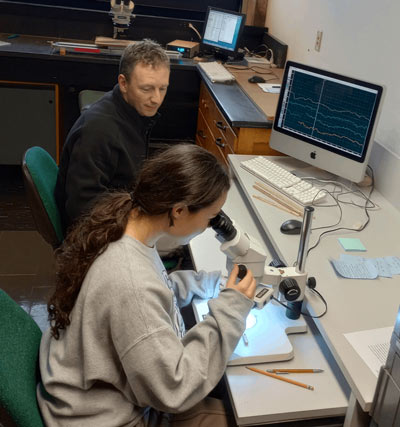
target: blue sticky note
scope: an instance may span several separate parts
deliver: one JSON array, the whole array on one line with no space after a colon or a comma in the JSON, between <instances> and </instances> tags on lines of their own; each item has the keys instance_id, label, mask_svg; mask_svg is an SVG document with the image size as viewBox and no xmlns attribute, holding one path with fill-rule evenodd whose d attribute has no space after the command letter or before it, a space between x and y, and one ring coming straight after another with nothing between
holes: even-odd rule
<instances>
[{"instance_id":1,"label":"blue sticky note","mask_svg":"<svg viewBox=\"0 0 400 427\"><path fill-rule=\"evenodd\" d=\"M338 238L338 239L340 243L346 251L366 251L366 249L360 240L361 239L355 238Z\"/></svg>"}]
</instances>

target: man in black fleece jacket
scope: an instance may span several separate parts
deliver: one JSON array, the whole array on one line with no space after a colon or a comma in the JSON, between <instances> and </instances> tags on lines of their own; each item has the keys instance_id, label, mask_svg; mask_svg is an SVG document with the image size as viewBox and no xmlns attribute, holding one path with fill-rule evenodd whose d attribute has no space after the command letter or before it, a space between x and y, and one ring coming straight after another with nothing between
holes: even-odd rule
<instances>
[{"instance_id":1,"label":"man in black fleece jacket","mask_svg":"<svg viewBox=\"0 0 400 427\"><path fill-rule=\"evenodd\" d=\"M159 113L157 112L165 97L169 81L170 70L168 57L159 44L149 40L144 40L127 47L122 55L119 69L118 84L81 115L68 134L61 158L55 192L56 201L61 215L64 231L83 213L91 207L96 197L108 190L128 188L134 181L143 161L147 156L149 135Z\"/></svg>"}]
</instances>

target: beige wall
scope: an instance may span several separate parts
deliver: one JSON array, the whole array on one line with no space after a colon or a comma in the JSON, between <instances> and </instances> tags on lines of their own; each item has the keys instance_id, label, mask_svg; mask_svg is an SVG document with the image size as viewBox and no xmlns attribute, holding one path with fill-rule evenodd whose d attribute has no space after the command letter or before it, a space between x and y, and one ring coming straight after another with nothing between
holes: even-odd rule
<instances>
[{"instance_id":1,"label":"beige wall","mask_svg":"<svg viewBox=\"0 0 400 427\"><path fill-rule=\"evenodd\" d=\"M400 56L398 52L398 34L400 11L400 0L269 0L266 24L271 34L288 44L288 59L300 62L385 85L386 93L375 139L381 147L374 147L370 163L376 166L378 188L400 209L400 173ZM320 53L314 49L317 30L323 30L323 35ZM379 188L380 183L385 183L383 188Z\"/></svg>"}]
</instances>

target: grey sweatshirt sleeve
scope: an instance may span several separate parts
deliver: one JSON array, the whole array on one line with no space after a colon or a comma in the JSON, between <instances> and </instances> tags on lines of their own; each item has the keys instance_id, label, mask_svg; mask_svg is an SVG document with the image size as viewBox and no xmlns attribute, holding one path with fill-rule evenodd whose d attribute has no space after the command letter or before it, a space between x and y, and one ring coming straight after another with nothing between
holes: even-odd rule
<instances>
[{"instance_id":1,"label":"grey sweatshirt sleeve","mask_svg":"<svg viewBox=\"0 0 400 427\"><path fill-rule=\"evenodd\" d=\"M204 299L214 298L218 295L221 276L221 271L207 272L203 271L197 272L190 270L185 270L183 271L177 271L170 274L169 277L172 283L172 287L177 298L179 307L183 307L189 304L192 300L194 296L198 296Z\"/></svg>"},{"instance_id":2,"label":"grey sweatshirt sleeve","mask_svg":"<svg viewBox=\"0 0 400 427\"><path fill-rule=\"evenodd\" d=\"M216 385L224 373L228 360L237 344L245 328L245 319L252 306L252 301L233 289L225 289L220 293L219 297L209 301L210 313L206 319L189 330L182 340L178 338L169 324L154 331L149 335L130 346L120 359L136 400L139 406L150 406L156 409L172 413L184 411L195 405L209 393Z\"/></svg>"}]
</instances>

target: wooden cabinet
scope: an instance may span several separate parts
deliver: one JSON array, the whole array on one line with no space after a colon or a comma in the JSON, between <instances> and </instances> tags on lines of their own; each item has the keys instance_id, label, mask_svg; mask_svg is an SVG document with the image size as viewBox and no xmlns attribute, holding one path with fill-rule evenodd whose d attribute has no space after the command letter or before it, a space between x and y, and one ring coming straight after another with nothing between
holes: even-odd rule
<instances>
[{"instance_id":1,"label":"wooden cabinet","mask_svg":"<svg viewBox=\"0 0 400 427\"><path fill-rule=\"evenodd\" d=\"M281 154L269 148L269 140L271 129L259 128L237 127L232 127L225 118L212 97L205 84L201 81L200 92L196 139L196 143L216 155L216 157L228 164L227 158L228 154L253 154L276 155Z\"/></svg>"}]
</instances>

